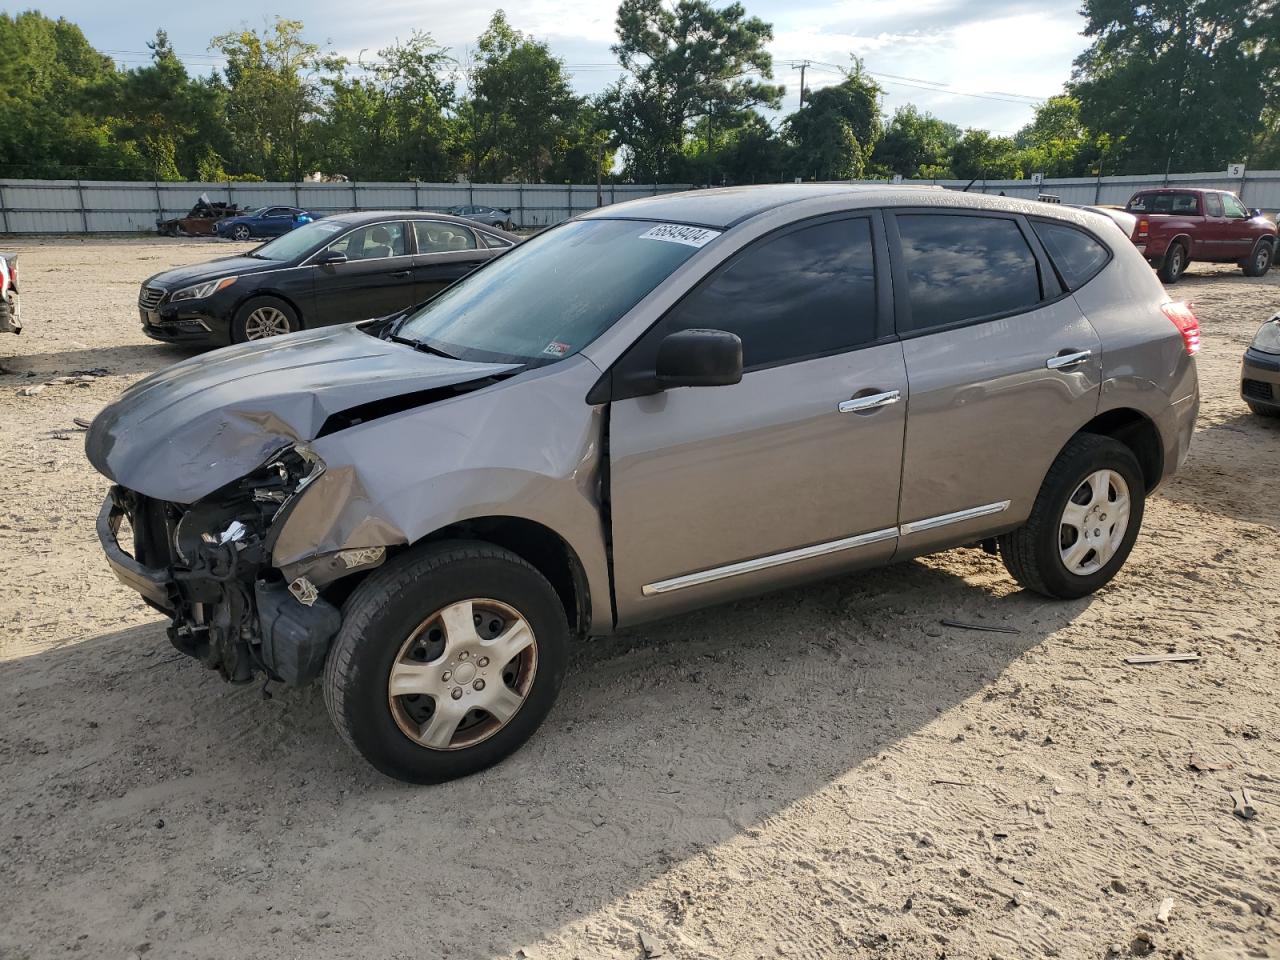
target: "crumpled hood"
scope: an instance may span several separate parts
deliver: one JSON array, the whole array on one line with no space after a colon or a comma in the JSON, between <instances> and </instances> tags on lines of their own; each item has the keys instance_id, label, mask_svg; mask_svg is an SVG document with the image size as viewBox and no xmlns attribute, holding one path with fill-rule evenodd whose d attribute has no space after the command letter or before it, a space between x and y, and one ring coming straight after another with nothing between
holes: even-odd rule
<instances>
[{"instance_id":1,"label":"crumpled hood","mask_svg":"<svg viewBox=\"0 0 1280 960\"><path fill-rule=\"evenodd\" d=\"M287 444L314 439L329 416L371 402L478 380L517 369L513 365L459 361L424 353L402 344L387 342L347 325L294 334L219 350L171 366L133 385L94 419L86 436L86 454L96 469L115 482L153 498L190 504L257 468Z\"/></svg>"}]
</instances>

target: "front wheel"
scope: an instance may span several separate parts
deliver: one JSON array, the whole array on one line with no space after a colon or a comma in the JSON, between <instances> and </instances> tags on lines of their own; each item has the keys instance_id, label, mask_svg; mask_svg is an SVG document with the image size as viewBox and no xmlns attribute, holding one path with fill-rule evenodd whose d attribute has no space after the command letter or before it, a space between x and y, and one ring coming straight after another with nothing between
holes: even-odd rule
<instances>
[{"instance_id":1,"label":"front wheel","mask_svg":"<svg viewBox=\"0 0 1280 960\"><path fill-rule=\"evenodd\" d=\"M358 587L345 606L343 626L330 651L325 670L325 697L331 718L344 740L378 770L394 778L411 783L435 783L469 775L495 764L522 745L540 725L556 699L568 660L569 630L562 604L548 581L532 566L506 549L479 542L454 541L411 553L376 571Z\"/></svg>"},{"instance_id":2,"label":"front wheel","mask_svg":"<svg viewBox=\"0 0 1280 960\"><path fill-rule=\"evenodd\" d=\"M1280 418L1280 408L1270 406L1266 406L1246 400L1246 403L1252 413L1257 416L1269 419L1273 419Z\"/></svg>"},{"instance_id":3,"label":"front wheel","mask_svg":"<svg viewBox=\"0 0 1280 960\"><path fill-rule=\"evenodd\" d=\"M238 225L234 227L232 234L234 239L240 241L247 241L251 239L251 229L245 225Z\"/></svg>"},{"instance_id":4,"label":"front wheel","mask_svg":"<svg viewBox=\"0 0 1280 960\"><path fill-rule=\"evenodd\" d=\"M1111 580L1125 563L1140 529L1145 504L1145 483L1140 466L1131 450L1114 439L1091 434L1080 434L1072 438L1049 469L1025 526L998 538L999 550L1007 570L1022 587L1053 598L1072 599L1091 594Z\"/></svg>"},{"instance_id":5,"label":"front wheel","mask_svg":"<svg viewBox=\"0 0 1280 960\"><path fill-rule=\"evenodd\" d=\"M231 340L236 343L259 340L294 332L301 327L297 313L291 305L275 297L258 297L242 305L236 313L231 323Z\"/></svg>"},{"instance_id":6,"label":"front wheel","mask_svg":"<svg viewBox=\"0 0 1280 960\"><path fill-rule=\"evenodd\" d=\"M1272 265L1274 253L1273 245L1265 242L1260 242L1249 258L1243 264L1243 274L1248 277L1262 277L1268 272Z\"/></svg>"}]
</instances>

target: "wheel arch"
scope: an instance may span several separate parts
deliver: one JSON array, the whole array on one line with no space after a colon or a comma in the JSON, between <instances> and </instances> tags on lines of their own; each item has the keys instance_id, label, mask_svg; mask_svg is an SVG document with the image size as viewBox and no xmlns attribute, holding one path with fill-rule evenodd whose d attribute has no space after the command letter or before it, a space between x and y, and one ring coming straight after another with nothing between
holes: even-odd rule
<instances>
[{"instance_id":1,"label":"wheel arch","mask_svg":"<svg viewBox=\"0 0 1280 960\"><path fill-rule=\"evenodd\" d=\"M272 288L260 288L251 291L237 301L231 311L231 320L233 321L243 308L257 299L268 298L279 300L287 304L294 312L298 320L298 329L306 329L308 325L306 316L302 309L295 299Z\"/></svg>"},{"instance_id":2,"label":"wheel arch","mask_svg":"<svg viewBox=\"0 0 1280 960\"><path fill-rule=\"evenodd\" d=\"M1078 430L1077 434L1088 433L1112 438L1128 447L1139 462L1147 492L1154 490L1164 475L1164 446L1158 427L1149 416L1133 408L1123 407L1106 411L1096 416Z\"/></svg>"},{"instance_id":3,"label":"wheel arch","mask_svg":"<svg viewBox=\"0 0 1280 960\"><path fill-rule=\"evenodd\" d=\"M387 548L387 561L428 545L451 540L482 541L511 551L537 569L550 583L560 600L573 634L581 640L588 635L591 623L591 593L585 567L571 544L557 532L540 522L522 517L506 515L486 515L460 520L433 531L413 542ZM340 605L372 570L334 580L323 592L328 600Z\"/></svg>"}]
</instances>

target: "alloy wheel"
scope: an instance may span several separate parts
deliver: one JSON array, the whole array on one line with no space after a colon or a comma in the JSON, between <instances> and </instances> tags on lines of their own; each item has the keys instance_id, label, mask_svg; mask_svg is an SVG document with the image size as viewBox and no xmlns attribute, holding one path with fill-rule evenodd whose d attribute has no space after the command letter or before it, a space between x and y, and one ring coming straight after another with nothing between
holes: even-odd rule
<instances>
[{"instance_id":1,"label":"alloy wheel","mask_svg":"<svg viewBox=\"0 0 1280 960\"><path fill-rule=\"evenodd\" d=\"M276 307L263 305L253 310L246 319L244 326L246 340L259 340L288 333L291 329L290 321L287 315Z\"/></svg>"},{"instance_id":2,"label":"alloy wheel","mask_svg":"<svg viewBox=\"0 0 1280 960\"><path fill-rule=\"evenodd\" d=\"M501 731L523 706L533 686L538 660L536 639L526 619L512 607L496 600L474 598L450 604L425 619L401 646L388 676L388 702L397 726L412 741L431 750L458 750L473 746Z\"/></svg>"},{"instance_id":3,"label":"alloy wheel","mask_svg":"<svg viewBox=\"0 0 1280 960\"><path fill-rule=\"evenodd\" d=\"M1260 247L1255 259L1255 269L1261 276L1267 269L1271 254L1271 249L1267 244L1263 243Z\"/></svg>"},{"instance_id":4,"label":"alloy wheel","mask_svg":"<svg viewBox=\"0 0 1280 960\"><path fill-rule=\"evenodd\" d=\"M1079 485L1066 504L1060 521L1059 536L1060 557L1069 573L1081 576L1094 574L1111 560L1123 542L1129 525L1130 511L1130 496L1126 480L1117 471L1106 469L1089 474Z\"/></svg>"},{"instance_id":5,"label":"alloy wheel","mask_svg":"<svg viewBox=\"0 0 1280 960\"><path fill-rule=\"evenodd\" d=\"M236 240L245 241L250 239L250 230L244 226L237 226L233 232L234 237Z\"/></svg>"}]
</instances>

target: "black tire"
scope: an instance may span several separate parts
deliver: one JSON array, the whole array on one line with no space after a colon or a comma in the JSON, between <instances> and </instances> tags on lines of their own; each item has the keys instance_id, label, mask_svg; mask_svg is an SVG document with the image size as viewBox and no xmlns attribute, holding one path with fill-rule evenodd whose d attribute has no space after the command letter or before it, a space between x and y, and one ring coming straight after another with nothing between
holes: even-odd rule
<instances>
[{"instance_id":1,"label":"black tire","mask_svg":"<svg viewBox=\"0 0 1280 960\"><path fill-rule=\"evenodd\" d=\"M242 224L234 227L232 231L232 238L239 241L249 241L252 237L251 229L247 226Z\"/></svg>"},{"instance_id":2,"label":"black tire","mask_svg":"<svg viewBox=\"0 0 1280 960\"><path fill-rule=\"evenodd\" d=\"M1255 249L1243 263L1243 272L1246 277L1263 277L1270 270L1274 257L1274 244L1263 241L1258 243Z\"/></svg>"},{"instance_id":3,"label":"black tire","mask_svg":"<svg viewBox=\"0 0 1280 960\"><path fill-rule=\"evenodd\" d=\"M1129 448L1108 437L1083 433L1071 439L1051 466L1043 482L1028 520L1022 527L998 538L999 552L1008 572L1022 587L1052 598L1073 599L1093 593L1112 579L1126 561L1139 532L1143 516L1146 486L1140 465ZM1078 575L1066 567L1061 554L1062 517L1069 500L1090 474L1103 469L1113 470L1121 476L1128 487L1130 503L1128 527L1114 555L1098 570L1088 575Z\"/></svg>"},{"instance_id":4,"label":"black tire","mask_svg":"<svg viewBox=\"0 0 1280 960\"><path fill-rule=\"evenodd\" d=\"M281 316L283 324L287 324L287 329L280 328L277 333L268 336L294 332L301 329L301 322L295 309L287 302L276 297L260 296L249 300L238 309L231 323L231 339L233 343L241 343L251 340L266 339L259 332L263 326L262 314L269 313L272 317Z\"/></svg>"},{"instance_id":5,"label":"black tire","mask_svg":"<svg viewBox=\"0 0 1280 960\"><path fill-rule=\"evenodd\" d=\"M1246 403L1252 413L1257 416L1270 419L1280 418L1280 408L1262 405L1246 400Z\"/></svg>"},{"instance_id":6,"label":"black tire","mask_svg":"<svg viewBox=\"0 0 1280 960\"><path fill-rule=\"evenodd\" d=\"M324 696L331 718L345 742L385 775L410 783L437 783L473 774L499 762L527 741L548 714L559 692L567 664L570 633L564 609L553 587L535 568L510 551L481 541L450 541L406 554L370 575L345 603L343 625L329 652L324 677ZM434 749L411 739L400 727L390 702L388 687L390 672L409 637L436 612L458 601L483 597L512 607L528 624L535 638L536 668L523 702L507 722L479 742L458 748Z\"/></svg>"},{"instance_id":7,"label":"black tire","mask_svg":"<svg viewBox=\"0 0 1280 960\"><path fill-rule=\"evenodd\" d=\"M1158 270L1158 276L1166 284L1176 283L1182 276L1188 264L1188 255L1185 246L1180 243L1174 243L1169 248Z\"/></svg>"},{"instance_id":8,"label":"black tire","mask_svg":"<svg viewBox=\"0 0 1280 960\"><path fill-rule=\"evenodd\" d=\"M515 229L515 223L509 219L503 224L503 228L508 232L513 232Z\"/></svg>"}]
</instances>

